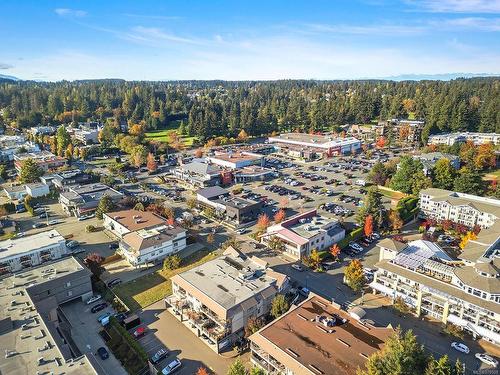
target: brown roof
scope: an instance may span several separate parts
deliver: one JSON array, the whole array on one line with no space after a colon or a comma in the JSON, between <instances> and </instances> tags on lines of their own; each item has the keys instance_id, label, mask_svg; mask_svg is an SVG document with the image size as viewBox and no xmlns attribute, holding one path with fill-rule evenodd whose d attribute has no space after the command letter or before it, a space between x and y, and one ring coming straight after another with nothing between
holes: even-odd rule
<instances>
[{"instance_id":1,"label":"brown roof","mask_svg":"<svg viewBox=\"0 0 500 375\"><path fill-rule=\"evenodd\" d=\"M382 247L398 252L406 248L407 244L388 238L385 238L378 243L378 246Z\"/></svg>"},{"instance_id":2,"label":"brown roof","mask_svg":"<svg viewBox=\"0 0 500 375\"><path fill-rule=\"evenodd\" d=\"M185 232L183 228L175 226L165 226L148 230L144 229L126 234L123 238L123 241L133 249L136 251L138 251L149 248L155 246L159 246L166 242L171 241L174 237L180 233Z\"/></svg>"},{"instance_id":3,"label":"brown roof","mask_svg":"<svg viewBox=\"0 0 500 375\"><path fill-rule=\"evenodd\" d=\"M250 340L296 374L313 374L338 375L355 374L358 367L364 367L367 357L381 349L389 335L394 331L390 328L382 328L369 325L364 325L353 319L346 312L336 309L328 300L312 294L309 298L297 307L271 323L251 336ZM317 316L333 317L336 315L346 319L347 323L328 328L314 321Z\"/></svg>"},{"instance_id":4,"label":"brown roof","mask_svg":"<svg viewBox=\"0 0 500 375\"><path fill-rule=\"evenodd\" d=\"M488 263L476 263L475 267L469 266L457 268L454 271L455 275L466 285L482 291L485 291L492 294L500 294L500 280L495 277L488 277L482 276L476 272L476 270L496 275L499 271L492 265Z\"/></svg>"},{"instance_id":5,"label":"brown roof","mask_svg":"<svg viewBox=\"0 0 500 375\"><path fill-rule=\"evenodd\" d=\"M166 223L166 219L150 211L142 211L131 209L125 210L110 212L104 215L109 217L132 232L137 230L149 228L161 225Z\"/></svg>"}]
</instances>

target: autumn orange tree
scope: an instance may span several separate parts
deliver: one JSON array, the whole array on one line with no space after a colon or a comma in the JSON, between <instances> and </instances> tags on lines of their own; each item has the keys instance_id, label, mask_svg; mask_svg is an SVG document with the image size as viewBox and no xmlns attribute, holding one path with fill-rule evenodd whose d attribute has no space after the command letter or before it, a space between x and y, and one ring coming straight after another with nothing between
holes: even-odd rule
<instances>
[{"instance_id":1,"label":"autumn orange tree","mask_svg":"<svg viewBox=\"0 0 500 375\"><path fill-rule=\"evenodd\" d=\"M264 213L264 214L259 215L256 226L258 231L259 232L263 232L268 228L270 224L270 220L267 214Z\"/></svg>"},{"instance_id":2,"label":"autumn orange tree","mask_svg":"<svg viewBox=\"0 0 500 375\"><path fill-rule=\"evenodd\" d=\"M398 210L391 209L388 218L389 222L393 230L398 231L402 228L403 224L404 224L402 219L401 218Z\"/></svg>"},{"instance_id":3,"label":"autumn orange tree","mask_svg":"<svg viewBox=\"0 0 500 375\"><path fill-rule=\"evenodd\" d=\"M366 283L366 279L364 274L362 265L359 259L353 259L345 268L344 275L344 279L348 286L356 292L362 289L365 283Z\"/></svg>"},{"instance_id":4,"label":"autumn orange tree","mask_svg":"<svg viewBox=\"0 0 500 375\"><path fill-rule=\"evenodd\" d=\"M203 151L201 149L197 149L195 152L195 154L194 154L196 158L201 158L203 155Z\"/></svg>"},{"instance_id":5,"label":"autumn orange tree","mask_svg":"<svg viewBox=\"0 0 500 375\"><path fill-rule=\"evenodd\" d=\"M462 249L463 250L469 241L477 239L477 235L473 232L472 231L468 231L462 238L460 243L459 244L460 249Z\"/></svg>"},{"instance_id":6,"label":"autumn orange tree","mask_svg":"<svg viewBox=\"0 0 500 375\"><path fill-rule=\"evenodd\" d=\"M474 163L476 167L480 170L491 168L496 165L496 160L495 151L492 143L486 143L480 145L477 150L477 155L475 156Z\"/></svg>"},{"instance_id":7,"label":"autumn orange tree","mask_svg":"<svg viewBox=\"0 0 500 375\"><path fill-rule=\"evenodd\" d=\"M376 146L380 148L384 148L386 144L386 140L385 137L382 136L378 138L376 142Z\"/></svg>"},{"instance_id":8,"label":"autumn orange tree","mask_svg":"<svg viewBox=\"0 0 500 375\"><path fill-rule=\"evenodd\" d=\"M199 367L197 370L196 375L209 375L209 374L208 370L204 367Z\"/></svg>"},{"instance_id":9,"label":"autumn orange tree","mask_svg":"<svg viewBox=\"0 0 500 375\"><path fill-rule=\"evenodd\" d=\"M330 249L330 253L335 260L337 260L340 254L341 250L338 244L334 244Z\"/></svg>"},{"instance_id":10,"label":"autumn orange tree","mask_svg":"<svg viewBox=\"0 0 500 375\"><path fill-rule=\"evenodd\" d=\"M246 131L243 129L239 132L238 136L238 140L242 141L246 141L248 139L248 135Z\"/></svg>"},{"instance_id":11,"label":"autumn orange tree","mask_svg":"<svg viewBox=\"0 0 500 375\"><path fill-rule=\"evenodd\" d=\"M157 163L153 154L151 153L149 153L147 157L147 161L146 165L149 172L155 172L157 169Z\"/></svg>"},{"instance_id":12,"label":"autumn orange tree","mask_svg":"<svg viewBox=\"0 0 500 375\"><path fill-rule=\"evenodd\" d=\"M364 231L365 237L370 237L373 233L373 219L372 215L367 215L365 219L364 227Z\"/></svg>"},{"instance_id":13,"label":"autumn orange tree","mask_svg":"<svg viewBox=\"0 0 500 375\"><path fill-rule=\"evenodd\" d=\"M284 220L286 216L286 212L282 209L280 209L274 216L274 220L276 223L280 223Z\"/></svg>"}]
</instances>

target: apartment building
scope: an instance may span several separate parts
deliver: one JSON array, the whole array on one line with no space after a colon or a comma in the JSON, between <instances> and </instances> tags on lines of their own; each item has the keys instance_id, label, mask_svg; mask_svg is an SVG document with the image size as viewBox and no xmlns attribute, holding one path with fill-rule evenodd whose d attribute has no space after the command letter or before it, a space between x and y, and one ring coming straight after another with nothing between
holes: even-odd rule
<instances>
[{"instance_id":1,"label":"apartment building","mask_svg":"<svg viewBox=\"0 0 500 375\"><path fill-rule=\"evenodd\" d=\"M487 133L465 132L456 132L454 133L449 133L437 134L429 136L428 140L428 144L433 144L437 145L441 144L450 146L456 143L464 143L470 141L477 145L489 143L496 145L500 144L500 134L496 133Z\"/></svg>"},{"instance_id":2,"label":"apartment building","mask_svg":"<svg viewBox=\"0 0 500 375\"><path fill-rule=\"evenodd\" d=\"M71 133L71 137L85 145L94 144L99 143L98 137L99 133L102 128L100 124L94 123L87 124L81 124L79 128L72 129Z\"/></svg>"},{"instance_id":3,"label":"apartment building","mask_svg":"<svg viewBox=\"0 0 500 375\"><path fill-rule=\"evenodd\" d=\"M83 185L88 184L96 180L95 176L85 173L78 169L71 169L73 170L68 170L42 176L40 179L43 183L49 186L53 185L55 187L60 190L65 190L71 186L78 185Z\"/></svg>"},{"instance_id":4,"label":"apartment building","mask_svg":"<svg viewBox=\"0 0 500 375\"><path fill-rule=\"evenodd\" d=\"M500 233L497 226L494 233L485 233L486 238L493 235L497 238L491 242L490 246L485 246L474 253L468 253L469 249L465 248L463 254L467 254L467 259L455 259L451 257L436 244L424 240L413 241L406 244L388 239L381 240L378 245L380 249L379 262L375 265L377 269L373 281L370 285L374 292L382 293L394 300L399 298L412 308L416 317L425 316L440 321L444 324L451 323L458 326L476 338L481 338L500 346L500 263L498 246L500 239Z\"/></svg>"},{"instance_id":5,"label":"apartment building","mask_svg":"<svg viewBox=\"0 0 500 375\"><path fill-rule=\"evenodd\" d=\"M328 248L341 240L345 237L345 230L337 220L329 219L318 214L315 209L310 211L293 216L278 224L268 227L266 232L261 236L261 242L267 245L276 238L282 241L284 245L285 253L294 259L298 260L309 255L313 249L320 251Z\"/></svg>"},{"instance_id":6,"label":"apartment building","mask_svg":"<svg viewBox=\"0 0 500 375\"><path fill-rule=\"evenodd\" d=\"M500 200L492 198L487 198L435 188L424 189L420 193L420 208L422 213L427 217L435 219L439 221L448 220L465 225L472 228L473 226L478 225L482 228L490 228L500 217Z\"/></svg>"},{"instance_id":7,"label":"apartment building","mask_svg":"<svg viewBox=\"0 0 500 375\"><path fill-rule=\"evenodd\" d=\"M99 202L102 198L105 195L109 196L115 203L119 202L123 197L122 193L102 183L97 183L80 186L67 187L69 188L60 194L59 201L65 213L69 216L74 216L79 217L93 214L96 210Z\"/></svg>"},{"instance_id":8,"label":"apartment building","mask_svg":"<svg viewBox=\"0 0 500 375\"><path fill-rule=\"evenodd\" d=\"M189 163L183 164L177 167L173 171L173 175L186 182L196 187L207 187L219 185L221 182L221 175L222 171L219 167L211 165L198 161L194 161Z\"/></svg>"},{"instance_id":9,"label":"apartment building","mask_svg":"<svg viewBox=\"0 0 500 375\"><path fill-rule=\"evenodd\" d=\"M5 307L0 311L0 346L6 351L0 360L1 373L9 374L64 373L70 375L94 375L101 372L95 357L81 353L86 349L77 347L72 337L72 326L60 309L61 305L77 299L86 300L92 295L91 272L73 257L68 257L19 272L14 275L2 278L0 282L1 289L9 292L0 294L0 304Z\"/></svg>"},{"instance_id":10,"label":"apartment building","mask_svg":"<svg viewBox=\"0 0 500 375\"><path fill-rule=\"evenodd\" d=\"M396 119L391 119L379 123L377 131L379 134L387 137L392 132L395 138L399 139L411 144L416 144L420 143L422 131L425 125L425 122L420 120ZM407 135L405 139L400 139L403 134Z\"/></svg>"},{"instance_id":11,"label":"apartment building","mask_svg":"<svg viewBox=\"0 0 500 375\"><path fill-rule=\"evenodd\" d=\"M414 155L412 159L418 160L422 163L423 171L426 176L429 176L432 172L437 161L442 159L446 159L450 161L451 166L457 170L460 168L460 158L455 155L438 152L433 152L419 155Z\"/></svg>"},{"instance_id":12,"label":"apartment building","mask_svg":"<svg viewBox=\"0 0 500 375\"><path fill-rule=\"evenodd\" d=\"M14 165L17 172L19 173L25 160L30 159L34 160L41 169L46 172L50 170L54 170L61 167L65 166L68 161L64 158L57 156L50 152L45 150L38 152L30 152L18 154L14 154Z\"/></svg>"},{"instance_id":13,"label":"apartment building","mask_svg":"<svg viewBox=\"0 0 500 375\"><path fill-rule=\"evenodd\" d=\"M367 358L374 353L382 349L386 340L394 331L389 327L376 327L367 323L363 323L355 319L328 300L311 293L309 297L297 306L292 308L286 313L250 336L251 362L268 374L305 375L351 375L357 373L358 368L364 369Z\"/></svg>"},{"instance_id":14,"label":"apartment building","mask_svg":"<svg viewBox=\"0 0 500 375\"><path fill-rule=\"evenodd\" d=\"M51 230L24 237L5 240L0 242L0 275L16 272L28 268L66 256L68 253L66 246L64 237L56 230Z\"/></svg>"},{"instance_id":15,"label":"apartment building","mask_svg":"<svg viewBox=\"0 0 500 375\"><path fill-rule=\"evenodd\" d=\"M267 263L256 257L249 258L242 253L230 247L226 250L222 256L171 278L173 294L165 299L173 314L184 323L213 350L219 353L230 349L244 334L244 330L249 319L263 317L269 313L272 301L276 294L285 291L288 286L288 277L269 268Z\"/></svg>"},{"instance_id":16,"label":"apartment building","mask_svg":"<svg viewBox=\"0 0 500 375\"><path fill-rule=\"evenodd\" d=\"M119 238L123 238L124 235L136 231L144 229L148 229L161 226L166 224L166 219L150 211L141 211L133 209L123 210L110 212L103 215L103 226Z\"/></svg>"},{"instance_id":17,"label":"apartment building","mask_svg":"<svg viewBox=\"0 0 500 375\"><path fill-rule=\"evenodd\" d=\"M0 162L5 162L14 160L14 155L27 152L39 152L40 150L39 146L35 143L26 140L24 136L14 135L0 135Z\"/></svg>"},{"instance_id":18,"label":"apartment building","mask_svg":"<svg viewBox=\"0 0 500 375\"><path fill-rule=\"evenodd\" d=\"M170 225L161 225L153 228L141 229L125 234L119 244L119 251L127 260L132 265L137 267L151 263L155 264L161 262L166 257L177 253L186 247L186 230L178 226Z\"/></svg>"}]
</instances>

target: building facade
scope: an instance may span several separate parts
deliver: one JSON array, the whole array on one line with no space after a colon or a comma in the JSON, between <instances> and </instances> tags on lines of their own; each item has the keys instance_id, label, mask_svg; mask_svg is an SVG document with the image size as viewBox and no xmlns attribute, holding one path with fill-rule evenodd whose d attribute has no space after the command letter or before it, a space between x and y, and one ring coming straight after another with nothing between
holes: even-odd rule
<instances>
[{"instance_id":1,"label":"building facade","mask_svg":"<svg viewBox=\"0 0 500 375\"><path fill-rule=\"evenodd\" d=\"M496 145L500 144L500 134L496 133L485 133L463 132L458 132L454 133L449 133L437 134L429 136L428 140L428 144L442 145L446 145L450 146L456 143L464 143L470 141L477 145L489 143Z\"/></svg>"},{"instance_id":2,"label":"building facade","mask_svg":"<svg viewBox=\"0 0 500 375\"><path fill-rule=\"evenodd\" d=\"M439 221L448 220L465 225L471 228L477 225L483 228L490 228L500 217L500 200L492 198L487 198L435 188L424 189L420 193L420 208L422 213L427 217L435 219Z\"/></svg>"},{"instance_id":3,"label":"building facade","mask_svg":"<svg viewBox=\"0 0 500 375\"><path fill-rule=\"evenodd\" d=\"M15 272L42 264L43 263L58 259L68 254L64 237L60 235L57 230L50 230L29 236L18 238L5 240L0 242L0 274L5 274Z\"/></svg>"},{"instance_id":4,"label":"building facade","mask_svg":"<svg viewBox=\"0 0 500 375\"><path fill-rule=\"evenodd\" d=\"M279 239L283 245L285 253L294 259L298 260L310 255L313 249L320 251L328 248L341 240L345 237L345 230L338 221L326 218L318 214L316 210L312 210L291 217L278 224L268 227L266 231L261 238L261 242L268 245L274 240Z\"/></svg>"},{"instance_id":5,"label":"building facade","mask_svg":"<svg viewBox=\"0 0 500 375\"><path fill-rule=\"evenodd\" d=\"M59 201L65 213L69 216L73 216L80 217L94 214L101 199L106 195L112 199L114 203L118 203L123 197L122 193L101 183L97 183L80 186L74 186L70 187L59 195Z\"/></svg>"},{"instance_id":6,"label":"building facade","mask_svg":"<svg viewBox=\"0 0 500 375\"><path fill-rule=\"evenodd\" d=\"M178 226L170 225L163 225L147 229L142 229L129 233L125 234L119 244L119 251L127 260L132 265L137 267L142 265L159 263L168 256L178 253L186 247L186 230Z\"/></svg>"},{"instance_id":7,"label":"building facade","mask_svg":"<svg viewBox=\"0 0 500 375\"><path fill-rule=\"evenodd\" d=\"M173 170L173 175L186 182L196 187L207 187L219 185L221 182L221 174L222 170L220 168L201 162L195 161L189 163L180 165Z\"/></svg>"},{"instance_id":8,"label":"building facade","mask_svg":"<svg viewBox=\"0 0 500 375\"><path fill-rule=\"evenodd\" d=\"M284 292L288 286L288 277L269 269L264 261L254 257L250 258L232 248L228 248L221 257L205 263L188 271L178 274L171 278L173 294L166 299L176 317L185 323L215 351L222 352L229 349L244 335L244 331L249 319L263 317L269 313L274 296L280 292Z\"/></svg>"}]
</instances>

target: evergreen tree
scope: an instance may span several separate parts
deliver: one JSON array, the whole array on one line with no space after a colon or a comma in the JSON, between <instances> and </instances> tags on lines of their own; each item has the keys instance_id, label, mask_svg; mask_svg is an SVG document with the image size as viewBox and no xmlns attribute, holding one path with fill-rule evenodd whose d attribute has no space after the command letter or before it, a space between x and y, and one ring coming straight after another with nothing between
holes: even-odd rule
<instances>
[{"instance_id":1,"label":"evergreen tree","mask_svg":"<svg viewBox=\"0 0 500 375\"><path fill-rule=\"evenodd\" d=\"M457 173L455 169L451 164L449 159L445 158L437 161L433 169L432 174L433 186L437 188L449 190L453 188L455 178Z\"/></svg>"},{"instance_id":2,"label":"evergreen tree","mask_svg":"<svg viewBox=\"0 0 500 375\"><path fill-rule=\"evenodd\" d=\"M44 174L43 168L39 167L35 160L28 158L22 162L22 165L20 170L19 177L20 182L25 183L29 183L38 182L39 178Z\"/></svg>"}]
</instances>

